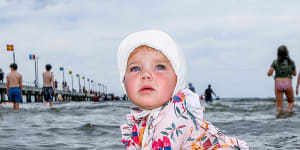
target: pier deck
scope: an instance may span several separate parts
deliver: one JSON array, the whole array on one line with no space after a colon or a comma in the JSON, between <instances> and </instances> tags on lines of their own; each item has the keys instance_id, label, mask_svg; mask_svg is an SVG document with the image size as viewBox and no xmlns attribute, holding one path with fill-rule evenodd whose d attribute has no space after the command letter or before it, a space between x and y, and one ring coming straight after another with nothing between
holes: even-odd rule
<instances>
[{"instance_id":1,"label":"pier deck","mask_svg":"<svg viewBox=\"0 0 300 150\"><path fill-rule=\"evenodd\" d=\"M42 89L41 87L37 87L24 85L23 86L22 94L23 102L43 102ZM63 98L63 100L81 101L93 101L94 95L95 94L88 94L75 92L59 90L57 88L56 93L56 95L55 96L57 100L58 93L59 95L60 93ZM9 101L7 96L6 95L6 83L0 83L0 102L5 102Z\"/></svg>"}]
</instances>

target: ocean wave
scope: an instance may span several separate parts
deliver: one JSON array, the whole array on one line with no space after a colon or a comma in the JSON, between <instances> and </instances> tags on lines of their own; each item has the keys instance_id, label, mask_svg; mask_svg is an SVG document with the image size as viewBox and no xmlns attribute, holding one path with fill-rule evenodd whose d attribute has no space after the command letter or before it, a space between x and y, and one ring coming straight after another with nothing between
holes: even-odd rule
<instances>
[{"instance_id":1,"label":"ocean wave","mask_svg":"<svg viewBox=\"0 0 300 150\"><path fill-rule=\"evenodd\" d=\"M274 109L275 105L271 103L272 104L259 104L246 106L244 105L227 104L223 104L219 102L218 103L205 105L205 110L208 112L250 112L265 111L269 111Z\"/></svg>"}]
</instances>

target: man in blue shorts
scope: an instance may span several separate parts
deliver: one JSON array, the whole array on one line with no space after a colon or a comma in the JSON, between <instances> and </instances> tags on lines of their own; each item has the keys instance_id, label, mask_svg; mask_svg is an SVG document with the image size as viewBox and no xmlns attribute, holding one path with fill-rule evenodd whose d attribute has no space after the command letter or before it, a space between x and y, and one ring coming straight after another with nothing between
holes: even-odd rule
<instances>
[{"instance_id":1,"label":"man in blue shorts","mask_svg":"<svg viewBox=\"0 0 300 150\"><path fill-rule=\"evenodd\" d=\"M19 103L22 102L22 75L18 72L17 71L17 64L13 63L10 65L11 71L11 72L7 74L7 78L6 79L7 83L6 84L6 91L7 95L9 98L12 103L13 101L13 109L15 110L19 110Z\"/></svg>"},{"instance_id":2,"label":"man in blue shorts","mask_svg":"<svg viewBox=\"0 0 300 150\"><path fill-rule=\"evenodd\" d=\"M53 97L55 94L54 77L53 73L51 72L50 71L52 67L50 64L48 64L45 66L46 70L47 71L43 72L43 87L42 91L44 98L45 101L49 102L50 107L54 106L53 105Z\"/></svg>"}]
</instances>

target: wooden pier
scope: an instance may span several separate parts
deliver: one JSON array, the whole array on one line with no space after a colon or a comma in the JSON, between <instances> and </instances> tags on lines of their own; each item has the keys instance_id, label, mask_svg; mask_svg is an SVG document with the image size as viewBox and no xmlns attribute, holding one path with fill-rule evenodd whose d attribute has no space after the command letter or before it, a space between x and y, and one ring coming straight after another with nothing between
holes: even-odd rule
<instances>
[{"instance_id":1,"label":"wooden pier","mask_svg":"<svg viewBox=\"0 0 300 150\"><path fill-rule=\"evenodd\" d=\"M40 87L29 86L23 85L22 94L23 102L31 103L32 102L43 102L42 88ZM55 100L57 100L57 97L59 93L63 98L64 101L93 101L95 95L93 94L89 94L73 92L70 91L56 90ZM9 101L7 96L6 93L6 84L4 83L0 83L0 102L7 102Z\"/></svg>"}]
</instances>

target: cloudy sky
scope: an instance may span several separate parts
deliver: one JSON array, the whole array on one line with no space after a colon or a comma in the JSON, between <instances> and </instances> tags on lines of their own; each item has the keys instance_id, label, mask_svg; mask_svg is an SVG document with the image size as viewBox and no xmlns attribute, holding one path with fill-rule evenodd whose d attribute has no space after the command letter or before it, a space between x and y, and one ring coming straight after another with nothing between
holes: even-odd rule
<instances>
[{"instance_id":1,"label":"cloudy sky","mask_svg":"<svg viewBox=\"0 0 300 150\"><path fill-rule=\"evenodd\" d=\"M34 61L29 60L29 54L34 54L39 57L39 78L41 82L41 73L44 69L45 64L49 63L53 65L53 71L57 80L62 82L62 74L59 70L60 65L65 68L65 78L70 86L71 78L67 71L72 70L73 74L79 74L107 86L109 91L119 95L123 94L119 81L119 75L117 65L117 49L121 40L130 33L146 29L157 29L162 30L170 34L184 51L187 58L189 80L196 88L197 93L202 94L209 83L220 97L274 97L274 80L266 75L272 61L276 56L276 49L282 44L287 45L291 58L295 61L298 74L300 63L300 1L296 0L180 0L154 0L150 1L134 0L127 1L121 0L0 0L0 67L7 73L9 69L9 65L12 61L12 52L6 52L6 44L13 44L15 48L16 61L25 81L34 82ZM74 76L74 87L78 89L78 81ZM296 78L292 80L295 87Z\"/></svg>"}]
</instances>

